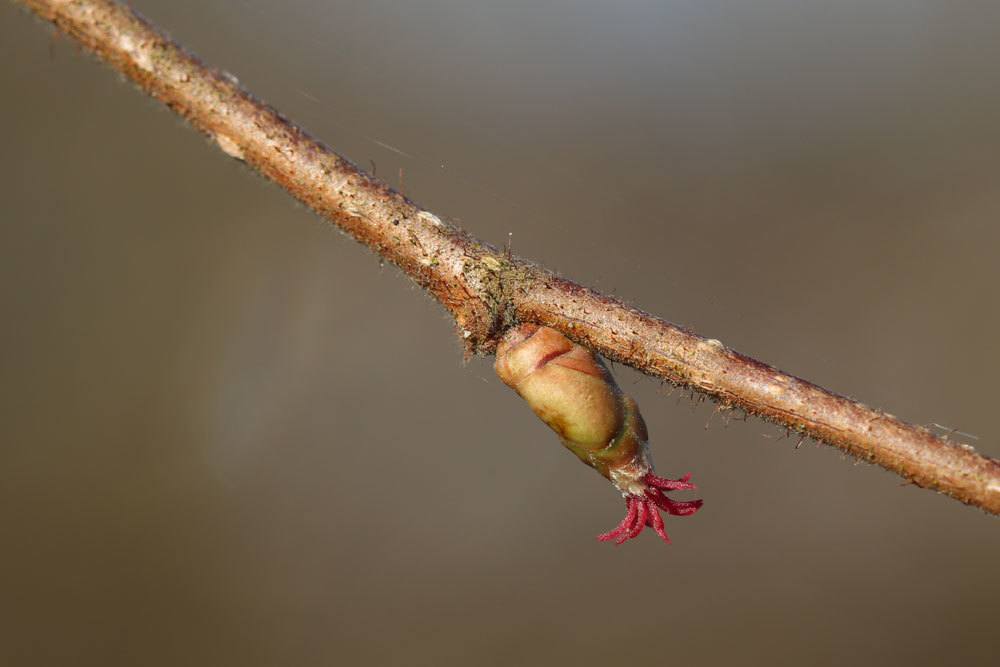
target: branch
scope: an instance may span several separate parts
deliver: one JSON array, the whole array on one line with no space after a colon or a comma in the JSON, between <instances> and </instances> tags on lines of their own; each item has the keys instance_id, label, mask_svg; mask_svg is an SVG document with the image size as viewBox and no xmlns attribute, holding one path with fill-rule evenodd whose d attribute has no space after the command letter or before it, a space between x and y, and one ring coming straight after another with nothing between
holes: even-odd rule
<instances>
[{"instance_id":1,"label":"branch","mask_svg":"<svg viewBox=\"0 0 1000 667\"><path fill-rule=\"evenodd\" d=\"M933 489L995 514L1000 514L1000 462L931 434L928 430L833 393L736 352L716 340L707 339L476 240L365 173L239 87L235 77L208 68L126 6L110 0L20 0L25 5L75 39L213 139L227 155L242 160L403 271L438 300L454 318L469 353L491 354L504 330L521 321L547 325L615 361L710 396L725 408L738 408L893 471L917 486Z\"/></svg>"}]
</instances>

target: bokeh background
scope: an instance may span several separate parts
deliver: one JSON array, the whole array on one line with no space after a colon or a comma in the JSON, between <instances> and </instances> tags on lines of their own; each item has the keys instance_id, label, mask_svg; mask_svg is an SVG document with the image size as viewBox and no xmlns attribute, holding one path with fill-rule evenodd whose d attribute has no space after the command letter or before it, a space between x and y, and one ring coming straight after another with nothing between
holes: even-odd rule
<instances>
[{"instance_id":1,"label":"bokeh background","mask_svg":"<svg viewBox=\"0 0 1000 667\"><path fill-rule=\"evenodd\" d=\"M445 312L394 270L256 176L14 4L0 4L0 216L0 663L12 665L592 665L616 663L874 665L996 664L1000 594L1000 531L996 519L809 442L801 446L764 422L726 422L711 407L624 368L615 372L644 409L661 473L693 472L706 506L696 517L668 521L671 548L649 535L618 549L593 540L620 519L623 504L607 483L575 460L493 374L489 358L466 362ZM513 242L514 251L809 380L917 422L959 429L952 437L1000 457L996 401L1000 214L1000 3L983 1L489 2L414 0L408 2L135 0L135 8L342 153L403 189L414 199L492 243Z\"/></svg>"}]
</instances>

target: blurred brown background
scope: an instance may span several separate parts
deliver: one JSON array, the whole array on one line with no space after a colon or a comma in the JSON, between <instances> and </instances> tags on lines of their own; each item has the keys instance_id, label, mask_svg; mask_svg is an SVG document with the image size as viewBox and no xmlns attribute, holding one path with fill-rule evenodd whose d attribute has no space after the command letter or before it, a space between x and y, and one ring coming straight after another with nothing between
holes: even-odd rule
<instances>
[{"instance_id":1,"label":"blurred brown background","mask_svg":"<svg viewBox=\"0 0 1000 667\"><path fill-rule=\"evenodd\" d=\"M997 660L1000 601L1000 533L996 519L807 442L801 449L763 422L733 423L625 368L617 375L643 407L662 474L693 472L707 505L696 517L668 521L672 548L649 535L618 549L593 540L620 520L623 504L605 481L575 461L481 359L466 365L445 312L391 268L213 147L174 117L10 3L0 5L1 119L0 202L0 663L7 665L553 665L644 664L976 665ZM1000 4L993 2L451 2L217 1L137 0L133 4L172 35L352 159L395 184L402 167L407 195L495 244L512 234L515 251L786 370L919 423L941 423L979 436L977 449L1000 457L996 401L1000 211Z\"/></svg>"}]
</instances>

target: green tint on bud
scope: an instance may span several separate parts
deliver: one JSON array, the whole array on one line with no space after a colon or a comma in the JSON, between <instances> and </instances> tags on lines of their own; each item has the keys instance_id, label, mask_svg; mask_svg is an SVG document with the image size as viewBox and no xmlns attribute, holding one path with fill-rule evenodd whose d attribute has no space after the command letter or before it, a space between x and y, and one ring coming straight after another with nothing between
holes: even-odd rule
<instances>
[{"instance_id":1,"label":"green tint on bud","mask_svg":"<svg viewBox=\"0 0 1000 667\"><path fill-rule=\"evenodd\" d=\"M615 472L630 472L629 477L639 478L650 470L646 454L646 427L634 401L623 394L606 367L589 349L573 342L554 329L531 324L523 324L508 331L498 347L495 369L501 379L527 401L535 413L558 434L564 445L586 463L617 484ZM622 479L627 488L632 480Z\"/></svg>"}]
</instances>

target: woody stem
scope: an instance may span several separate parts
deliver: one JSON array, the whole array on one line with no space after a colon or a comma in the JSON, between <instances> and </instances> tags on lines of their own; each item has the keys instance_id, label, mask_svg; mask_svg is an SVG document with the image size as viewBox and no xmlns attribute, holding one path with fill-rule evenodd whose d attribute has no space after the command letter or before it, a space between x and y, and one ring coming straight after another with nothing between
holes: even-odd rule
<instances>
[{"instance_id":1,"label":"woody stem","mask_svg":"<svg viewBox=\"0 0 1000 667\"><path fill-rule=\"evenodd\" d=\"M708 339L569 280L468 236L349 163L239 86L233 77L209 68L123 4L109 0L19 0L214 139L224 152L246 163L399 268L433 296L452 314L471 352L491 353L503 329L519 320L548 325L613 360L712 397L727 408L737 408L880 465L919 486L933 489L995 514L1000 513L1000 462L936 437L927 430L851 400L738 353L715 340Z\"/></svg>"}]
</instances>

